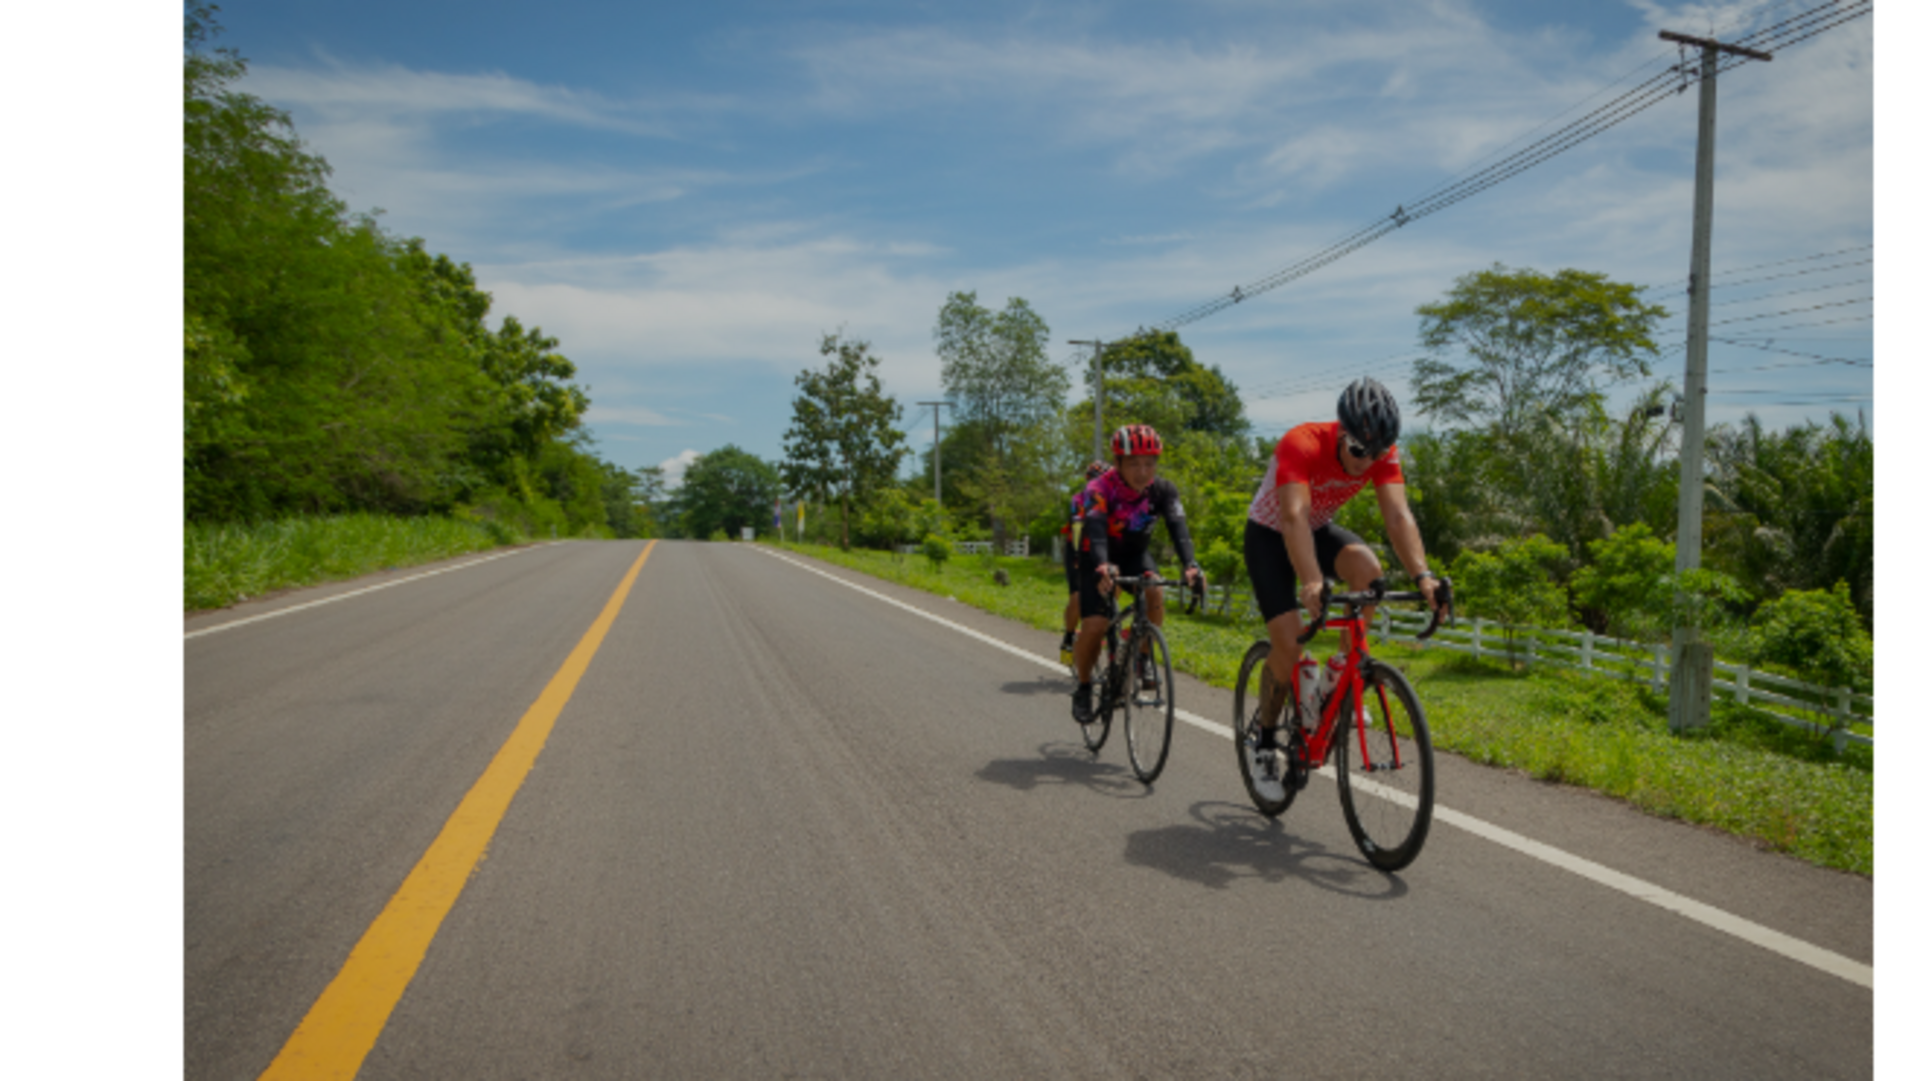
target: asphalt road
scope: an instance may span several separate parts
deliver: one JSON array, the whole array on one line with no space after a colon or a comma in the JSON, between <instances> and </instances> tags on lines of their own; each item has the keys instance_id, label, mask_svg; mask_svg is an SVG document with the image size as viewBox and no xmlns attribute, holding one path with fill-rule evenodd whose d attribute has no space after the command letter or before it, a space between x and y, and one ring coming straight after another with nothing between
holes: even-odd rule
<instances>
[{"instance_id":1,"label":"asphalt road","mask_svg":"<svg viewBox=\"0 0 1920 1081\"><path fill-rule=\"evenodd\" d=\"M1280 822L1267 823L1246 803L1226 739L1178 724L1166 773L1150 791L1133 780L1117 738L1095 758L1068 717L1066 674L1049 663L1057 638L947 601L748 545L660 542L651 553L548 738L358 1071L361 1078L746 1077L1869 1077L1873 1071L1873 990L1797 957L1442 819L1416 864L1397 877L1373 871L1352 846L1330 781L1318 778ZM186 621L185 1076L252 1079L268 1069L602 612L643 542L550 544L422 578L415 570L274 598ZM1873 883L1810 867L1723 836L1440 755L1441 807L1851 962L1872 965ZM1231 694L1181 680L1178 704L1200 717L1229 722ZM803 568L801 563L992 637L1009 651Z\"/></svg>"}]
</instances>

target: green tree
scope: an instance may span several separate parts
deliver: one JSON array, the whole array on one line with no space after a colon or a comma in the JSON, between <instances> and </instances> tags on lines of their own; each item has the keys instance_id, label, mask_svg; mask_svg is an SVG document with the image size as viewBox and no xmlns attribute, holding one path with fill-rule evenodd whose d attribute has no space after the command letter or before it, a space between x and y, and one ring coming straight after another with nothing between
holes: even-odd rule
<instances>
[{"instance_id":1,"label":"green tree","mask_svg":"<svg viewBox=\"0 0 1920 1081\"><path fill-rule=\"evenodd\" d=\"M1644 287L1610 281L1604 274L1567 269L1551 277L1529 269L1511 271L1497 263L1492 268L1460 277L1445 299L1419 307L1421 343L1435 354L1415 362L1413 383L1417 411L1442 421L1504 433L1518 432L1538 416L1578 409L1613 381L1646 376L1658 351L1651 337L1653 327L1668 311L1640 299ZM1457 349L1467 354L1459 364L1438 358Z\"/></svg>"},{"instance_id":2,"label":"green tree","mask_svg":"<svg viewBox=\"0 0 1920 1081\"><path fill-rule=\"evenodd\" d=\"M1827 425L1801 424L1780 432L1766 432L1752 414L1739 426L1709 434L1709 475L1704 523L1706 564L1731 574L1761 598L1774 598L1789 590L1818 590L1835 581L1846 581L1850 598L1863 619L1873 618L1873 443L1863 417L1856 423L1836 413Z\"/></svg>"},{"instance_id":3,"label":"green tree","mask_svg":"<svg viewBox=\"0 0 1920 1081\"><path fill-rule=\"evenodd\" d=\"M1065 368L1048 360L1046 353L1049 331L1045 322L1023 298L1013 297L998 313L979 305L976 292L952 292L938 315L934 336L944 389L956 400L956 420L972 424L983 446L978 460L963 473L991 523L996 544L1005 544L1008 517L1027 515L1047 501L1056 489L1049 462L1036 463L1028 450L1034 434L1056 424L1070 383Z\"/></svg>"},{"instance_id":4,"label":"green tree","mask_svg":"<svg viewBox=\"0 0 1920 1081\"><path fill-rule=\"evenodd\" d=\"M1854 605L1845 581L1836 582L1831 590L1787 590L1781 597L1760 605L1753 622L1754 656L1757 661L1782 665L1800 678L1831 688L1848 687L1871 690L1873 670L1873 643Z\"/></svg>"},{"instance_id":5,"label":"green tree","mask_svg":"<svg viewBox=\"0 0 1920 1081\"><path fill-rule=\"evenodd\" d=\"M687 470L675 498L678 511L676 529L682 537L706 538L717 531L728 537L737 537L743 527L770 529L774 503L780 488L780 472L775 466L731 444L698 458Z\"/></svg>"},{"instance_id":6,"label":"green tree","mask_svg":"<svg viewBox=\"0 0 1920 1081\"><path fill-rule=\"evenodd\" d=\"M1508 540L1491 552L1467 552L1451 565L1463 614L1493 620L1503 631L1509 663L1518 668L1517 644L1520 631L1526 627L1558 628L1568 623L1568 594L1558 579L1568 563L1568 549L1539 534Z\"/></svg>"},{"instance_id":7,"label":"green tree","mask_svg":"<svg viewBox=\"0 0 1920 1081\"><path fill-rule=\"evenodd\" d=\"M1206 432L1232 440L1244 439L1251 430L1238 391L1217 366L1201 367L1175 331L1144 330L1102 349L1102 378L1108 406L1118 415L1140 416L1136 423L1149 423L1169 434L1185 431ZM1090 395L1096 388L1092 363L1085 377ZM1161 420L1144 419L1155 415Z\"/></svg>"},{"instance_id":8,"label":"green tree","mask_svg":"<svg viewBox=\"0 0 1920 1081\"><path fill-rule=\"evenodd\" d=\"M876 372L882 359L872 353L870 344L861 340L843 340L836 333L823 335L818 352L829 360L819 371L803 370L794 380L802 392L793 402L794 416L784 441L786 459L780 471L790 491L838 493L841 513L841 546L850 546L849 525L856 503L863 503L871 493L893 485L906 449L904 433L898 430L902 407L884 392Z\"/></svg>"}]
</instances>

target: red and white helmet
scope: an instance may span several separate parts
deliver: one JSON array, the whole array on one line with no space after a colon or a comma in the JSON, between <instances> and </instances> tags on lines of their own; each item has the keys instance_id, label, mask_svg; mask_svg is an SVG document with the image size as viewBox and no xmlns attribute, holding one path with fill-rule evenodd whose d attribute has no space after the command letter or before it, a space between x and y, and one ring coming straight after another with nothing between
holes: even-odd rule
<instances>
[{"instance_id":1,"label":"red and white helmet","mask_svg":"<svg viewBox=\"0 0 1920 1081\"><path fill-rule=\"evenodd\" d=\"M1131 455L1159 456L1162 451L1162 443L1158 434L1151 426L1139 424L1124 426L1115 431L1112 437L1111 446L1115 460Z\"/></svg>"}]
</instances>

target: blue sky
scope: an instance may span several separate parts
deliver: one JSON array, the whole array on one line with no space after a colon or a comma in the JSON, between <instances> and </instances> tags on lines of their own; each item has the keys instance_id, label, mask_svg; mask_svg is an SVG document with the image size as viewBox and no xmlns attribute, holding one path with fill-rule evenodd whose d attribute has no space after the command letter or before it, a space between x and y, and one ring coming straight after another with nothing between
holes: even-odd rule
<instances>
[{"instance_id":1,"label":"blue sky","mask_svg":"<svg viewBox=\"0 0 1920 1081\"><path fill-rule=\"evenodd\" d=\"M814 365L824 331L870 339L924 449L932 424L913 403L940 396L931 328L948 293L974 289L993 308L1021 295L1050 323L1055 359L1081 365L1068 339L1114 338L1255 281L1569 121L1678 59L1658 29L1733 39L1814 7L1805 0L1713 4L1404 2L1016 4L818 3L483 3L236 0L222 5L223 36L252 66L245 88L287 111L354 210L382 209L386 227L472 265L496 306L558 337L594 398L588 419L604 456L629 467L675 462L730 442L777 461L798 370ZM1657 369L1680 382L1698 102L1679 94L1560 156L1301 279L1180 329L1197 356L1237 382L1262 433L1329 416L1337 385L1366 372L1406 395L1419 305L1442 296L1456 277L1493 265L1584 269L1663 288L1675 350ZM1760 316L1718 330L1768 347L1713 345L1709 420L1733 421L1753 409L1771 426L1872 407L1874 14L1819 35L1721 80L1714 247L1715 320Z\"/></svg>"}]
</instances>

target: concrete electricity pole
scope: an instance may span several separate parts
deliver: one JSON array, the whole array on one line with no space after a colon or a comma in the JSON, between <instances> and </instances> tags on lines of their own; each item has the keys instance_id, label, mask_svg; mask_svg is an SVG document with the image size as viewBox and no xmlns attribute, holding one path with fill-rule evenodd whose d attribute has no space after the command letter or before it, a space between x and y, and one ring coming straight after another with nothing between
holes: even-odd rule
<instances>
[{"instance_id":1,"label":"concrete electricity pole","mask_svg":"<svg viewBox=\"0 0 1920 1081\"><path fill-rule=\"evenodd\" d=\"M939 425L939 410L942 406L952 407L954 403L948 402L917 402L916 404L933 407L934 420L934 460L935 482L935 498L936 504L941 504L941 481L940 458Z\"/></svg>"},{"instance_id":2,"label":"concrete electricity pole","mask_svg":"<svg viewBox=\"0 0 1920 1081\"><path fill-rule=\"evenodd\" d=\"M1701 566L1705 418L1716 105L1717 56L1723 51L1752 59L1771 60L1771 54L1663 30L1658 37L1700 49L1699 116L1685 380L1682 403L1683 425L1676 570L1682 575ZM1712 685L1712 646L1704 637L1691 605L1682 605L1674 629L1675 658L1669 681L1669 726L1674 732L1708 723Z\"/></svg>"},{"instance_id":3,"label":"concrete electricity pole","mask_svg":"<svg viewBox=\"0 0 1920 1081\"><path fill-rule=\"evenodd\" d=\"M1102 412L1104 393L1103 379L1102 342L1098 340L1091 341L1068 341L1071 345L1092 346L1094 350L1094 368L1095 382L1093 436L1093 460L1104 460Z\"/></svg>"}]
</instances>

